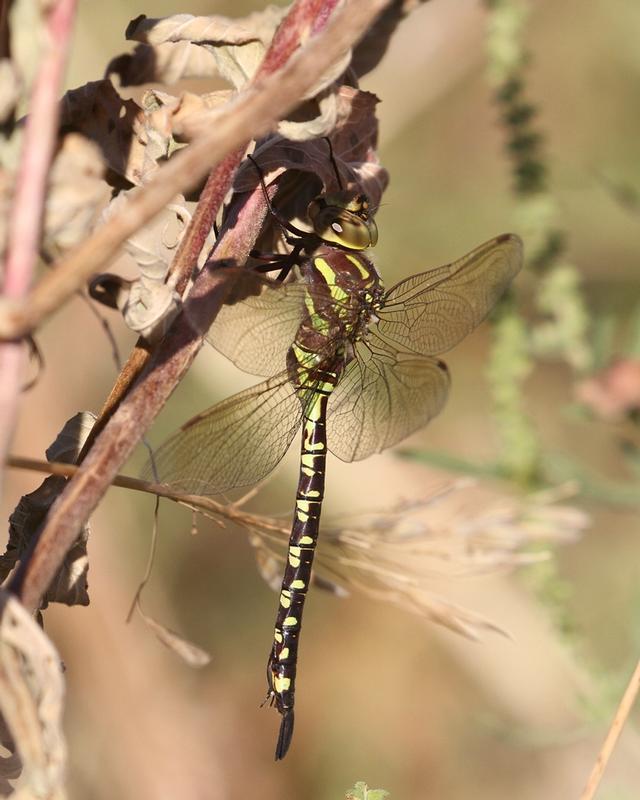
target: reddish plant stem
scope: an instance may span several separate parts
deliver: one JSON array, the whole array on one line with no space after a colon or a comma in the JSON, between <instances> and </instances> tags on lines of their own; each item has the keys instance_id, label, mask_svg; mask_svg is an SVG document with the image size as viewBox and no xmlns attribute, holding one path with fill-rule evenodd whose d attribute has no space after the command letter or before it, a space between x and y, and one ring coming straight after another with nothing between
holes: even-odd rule
<instances>
[{"instance_id":1,"label":"reddish plant stem","mask_svg":"<svg viewBox=\"0 0 640 800\"><path fill-rule=\"evenodd\" d=\"M256 81L280 69L303 43L306 37L311 33L318 33L325 27L333 11L341 0L301 0L292 7L284 22L278 28L275 34L271 45L256 75Z\"/></svg>"},{"instance_id":2,"label":"reddish plant stem","mask_svg":"<svg viewBox=\"0 0 640 800\"><path fill-rule=\"evenodd\" d=\"M33 88L29 114L26 121L21 161L16 180L14 199L10 219L3 291L6 298L22 298L27 292L31 283L38 252L42 220L41 212L44 204L47 177L55 146L59 114L58 97L67 59L67 47L72 31L76 0L58 0L49 13L46 25L48 47L42 59Z\"/></svg>"},{"instance_id":3,"label":"reddish plant stem","mask_svg":"<svg viewBox=\"0 0 640 800\"><path fill-rule=\"evenodd\" d=\"M3 297L9 300L21 300L26 296L33 278L40 240L44 200L48 173L55 145L58 120L58 96L66 64L68 44L71 36L76 4L76 0L58 0L48 13L45 24L47 45L39 66L32 91L30 112L26 120L20 165L18 170L10 219L2 289ZM0 456L3 462L13 435L26 358L26 351L23 342L9 341L0 344Z\"/></svg>"}]
</instances>

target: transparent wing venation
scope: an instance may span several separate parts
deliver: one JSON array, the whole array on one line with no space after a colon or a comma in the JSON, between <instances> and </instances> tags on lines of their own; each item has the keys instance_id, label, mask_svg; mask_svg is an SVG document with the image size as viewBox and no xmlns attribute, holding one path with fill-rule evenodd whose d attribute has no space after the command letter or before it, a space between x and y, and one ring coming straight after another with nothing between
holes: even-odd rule
<instances>
[{"instance_id":1,"label":"transparent wing venation","mask_svg":"<svg viewBox=\"0 0 640 800\"><path fill-rule=\"evenodd\" d=\"M438 355L451 349L484 320L520 268L522 259L522 243L516 235L503 235L483 244L456 262L411 277L393 287L385 296L384 307L380 310L379 334L398 348L423 355Z\"/></svg>"},{"instance_id":2,"label":"transparent wing venation","mask_svg":"<svg viewBox=\"0 0 640 800\"><path fill-rule=\"evenodd\" d=\"M453 347L486 317L521 265L522 245L517 236L505 235L485 243L456 262L407 278L387 292L364 338L353 343L353 357L328 401L327 433L329 450L345 461L358 460L388 448L428 423L443 408L449 388L449 375L445 365L436 356ZM158 449L143 475L149 480L157 480L183 492L212 495L258 482L274 469L288 448L315 393L304 371L312 371L322 359L341 358L342 345L353 336L337 322L330 336L316 335L317 350L301 360L299 376L292 376L286 370L287 354L304 319L318 306L328 315L332 306L339 321L341 307L352 309L358 295L349 298L346 305L333 302L329 285L315 287L302 282L283 285L267 281L243 301L223 308L210 332L210 341L244 371L271 376L259 385L235 395L192 419ZM299 377L305 391L295 388Z\"/></svg>"},{"instance_id":3,"label":"transparent wing venation","mask_svg":"<svg viewBox=\"0 0 640 800\"><path fill-rule=\"evenodd\" d=\"M194 417L157 449L143 470L143 479L164 483L178 492L201 495L217 495L234 488L254 484L270 473L285 454L300 424L302 407L294 388L285 375L277 379L272 379L239 393Z\"/></svg>"}]
</instances>

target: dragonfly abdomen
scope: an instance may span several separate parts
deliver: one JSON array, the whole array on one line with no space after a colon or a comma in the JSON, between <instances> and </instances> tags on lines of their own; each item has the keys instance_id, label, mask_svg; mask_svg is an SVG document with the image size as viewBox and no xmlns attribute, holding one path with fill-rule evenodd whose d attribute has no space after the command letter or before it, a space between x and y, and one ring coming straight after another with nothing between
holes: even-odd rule
<instances>
[{"instance_id":1,"label":"dragonfly abdomen","mask_svg":"<svg viewBox=\"0 0 640 800\"><path fill-rule=\"evenodd\" d=\"M277 761L286 755L293 732L293 714L298 647L305 599L310 584L312 567L318 535L321 510L324 492L327 444L326 429L326 410L330 389L316 393L303 424L301 451L301 463L294 515L276 621L272 651L269 659L268 670L271 697L282 717L275 757Z\"/></svg>"}]
</instances>

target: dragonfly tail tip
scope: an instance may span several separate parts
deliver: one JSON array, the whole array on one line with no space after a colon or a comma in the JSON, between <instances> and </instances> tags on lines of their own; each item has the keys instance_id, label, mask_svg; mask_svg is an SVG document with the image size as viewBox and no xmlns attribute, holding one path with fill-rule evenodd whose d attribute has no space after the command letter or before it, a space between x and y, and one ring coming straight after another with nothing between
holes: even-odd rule
<instances>
[{"instance_id":1,"label":"dragonfly tail tip","mask_svg":"<svg viewBox=\"0 0 640 800\"><path fill-rule=\"evenodd\" d=\"M290 746L293 734L294 724L294 714L293 710L288 710L282 713L282 716L275 753L275 760L278 761L283 759L287 753Z\"/></svg>"}]
</instances>

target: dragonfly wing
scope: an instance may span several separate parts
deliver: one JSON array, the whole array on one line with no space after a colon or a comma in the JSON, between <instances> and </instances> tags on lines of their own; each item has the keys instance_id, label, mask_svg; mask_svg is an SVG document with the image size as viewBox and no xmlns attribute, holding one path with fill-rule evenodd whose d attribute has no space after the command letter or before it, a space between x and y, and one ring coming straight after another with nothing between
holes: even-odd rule
<instances>
[{"instance_id":1,"label":"dragonfly wing","mask_svg":"<svg viewBox=\"0 0 640 800\"><path fill-rule=\"evenodd\" d=\"M366 341L356 344L356 358L350 362L336 388L329 398L327 426L328 448L343 461L359 460L390 447L423 426L440 412L445 402L449 387L449 375L445 363L433 358L393 352L373 335Z\"/></svg>"},{"instance_id":2,"label":"dragonfly wing","mask_svg":"<svg viewBox=\"0 0 640 800\"><path fill-rule=\"evenodd\" d=\"M208 341L219 351L245 372L265 376L272 376L286 369L286 354L294 339L305 312L305 300L310 289L303 283L292 283L284 285L253 276L251 289L253 293L239 301L222 307L207 336Z\"/></svg>"},{"instance_id":3,"label":"dragonfly wing","mask_svg":"<svg viewBox=\"0 0 640 800\"><path fill-rule=\"evenodd\" d=\"M522 259L522 243L518 236L505 234L483 244L456 262L411 277L397 284L386 294L383 307L379 312L378 333L395 346L407 351L424 355L436 355L448 351L466 336L485 318L521 267Z\"/></svg>"},{"instance_id":4,"label":"dragonfly wing","mask_svg":"<svg viewBox=\"0 0 640 800\"><path fill-rule=\"evenodd\" d=\"M158 448L143 470L142 477L146 480L165 484L179 492L202 495L216 495L233 488L254 484L270 473L285 454L301 422L302 405L285 373L232 396L193 418Z\"/></svg>"}]
</instances>

